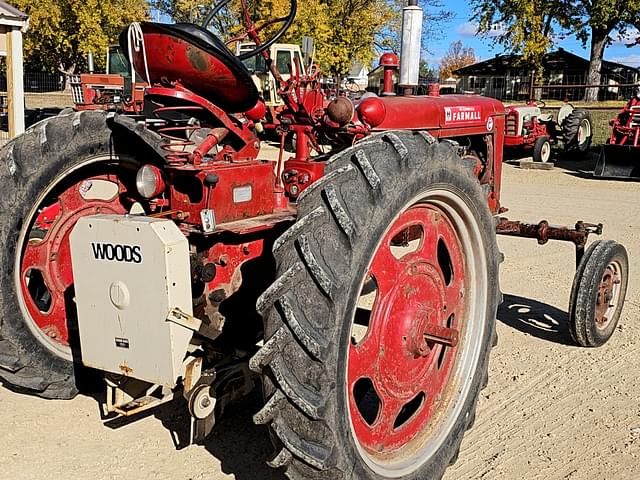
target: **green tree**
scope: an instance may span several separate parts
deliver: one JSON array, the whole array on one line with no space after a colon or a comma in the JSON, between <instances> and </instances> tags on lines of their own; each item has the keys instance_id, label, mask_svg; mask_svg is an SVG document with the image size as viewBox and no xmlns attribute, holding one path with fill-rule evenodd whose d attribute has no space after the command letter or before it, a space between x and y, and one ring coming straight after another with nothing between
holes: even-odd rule
<instances>
[{"instance_id":1,"label":"green tree","mask_svg":"<svg viewBox=\"0 0 640 480\"><path fill-rule=\"evenodd\" d=\"M522 55L523 61L534 69L538 80L542 78L542 60L545 53L553 46L556 30L563 30L571 27L575 19L577 12L574 2L563 0L472 0L473 15L472 19L478 23L478 34L494 37L494 42L501 45L510 53Z\"/></svg>"},{"instance_id":2,"label":"green tree","mask_svg":"<svg viewBox=\"0 0 640 480\"><path fill-rule=\"evenodd\" d=\"M457 41L452 43L451 43L447 52L442 58L440 62L440 77L443 81L452 76L452 72L463 67L478 62L473 48L464 47L462 41Z\"/></svg>"},{"instance_id":3,"label":"green tree","mask_svg":"<svg viewBox=\"0 0 640 480\"><path fill-rule=\"evenodd\" d=\"M596 1L582 0L578 2L579 9L577 18L574 26L574 30L577 36L585 46L590 40L590 62L587 77L587 84L601 84L601 67L605 49L612 41L611 35L615 30L623 36L630 25L640 26L640 0L600 0ZM587 88L584 101L597 101L599 88Z\"/></svg>"},{"instance_id":4,"label":"green tree","mask_svg":"<svg viewBox=\"0 0 640 480\"><path fill-rule=\"evenodd\" d=\"M474 11L474 19L479 22L478 32L482 34L489 34L497 28L502 32L495 39L511 52L522 54L525 61L535 67L538 79L542 76L541 65L542 57L554 43L555 33L566 31L571 32L586 45L590 42L590 62L586 81L590 84L601 84L601 67L605 48L612 43L611 36L613 32L624 34L630 25L636 26L640 25L640 0L472 0ZM598 88L588 88L585 95L585 101L597 101Z\"/></svg>"},{"instance_id":5,"label":"green tree","mask_svg":"<svg viewBox=\"0 0 640 480\"><path fill-rule=\"evenodd\" d=\"M28 68L51 72L62 71L69 74L86 68L87 57L89 52L93 53L97 69L104 69L108 46L116 42L120 31L129 23L147 18L148 7L147 0L13 0L12 4L30 16L30 27L25 36L25 62Z\"/></svg>"},{"instance_id":6,"label":"green tree","mask_svg":"<svg viewBox=\"0 0 640 480\"><path fill-rule=\"evenodd\" d=\"M421 60L419 66L419 75L421 78L425 78L431 81L435 80L435 79L439 78L440 74L438 67L430 65L426 60Z\"/></svg>"}]
</instances>

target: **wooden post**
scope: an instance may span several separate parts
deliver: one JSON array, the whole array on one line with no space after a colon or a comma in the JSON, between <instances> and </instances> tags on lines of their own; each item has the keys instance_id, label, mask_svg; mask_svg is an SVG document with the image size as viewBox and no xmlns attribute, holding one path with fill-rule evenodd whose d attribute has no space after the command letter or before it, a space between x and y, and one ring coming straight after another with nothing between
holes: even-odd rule
<instances>
[{"instance_id":1,"label":"wooden post","mask_svg":"<svg viewBox=\"0 0 640 480\"><path fill-rule=\"evenodd\" d=\"M6 34L7 46L7 83L8 105L8 115L9 137L12 138L24 132L25 128L23 65L23 50L22 33L20 28L13 27L9 27Z\"/></svg>"}]
</instances>

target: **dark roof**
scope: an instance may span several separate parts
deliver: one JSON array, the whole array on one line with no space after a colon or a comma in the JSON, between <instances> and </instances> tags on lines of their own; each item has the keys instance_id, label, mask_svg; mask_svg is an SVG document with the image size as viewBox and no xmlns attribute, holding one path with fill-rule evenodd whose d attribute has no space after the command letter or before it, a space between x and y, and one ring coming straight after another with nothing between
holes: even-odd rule
<instances>
[{"instance_id":1,"label":"dark roof","mask_svg":"<svg viewBox=\"0 0 640 480\"><path fill-rule=\"evenodd\" d=\"M9 4L3 1L0 1L0 15L2 16L11 17L22 20L26 20L29 16L16 8Z\"/></svg>"},{"instance_id":2,"label":"dark roof","mask_svg":"<svg viewBox=\"0 0 640 480\"><path fill-rule=\"evenodd\" d=\"M522 57L519 55L508 54L504 55L497 55L493 58L464 67L451 72L456 75L475 75L502 74L509 69L519 69L528 70L527 66L519 63ZM542 61L542 64L545 71L556 70L572 70L587 71L590 62L587 59L566 51L561 48L559 50L545 54ZM604 60L602 63L602 73L619 73L627 71L636 73L640 73L640 69L617 63Z\"/></svg>"}]
</instances>

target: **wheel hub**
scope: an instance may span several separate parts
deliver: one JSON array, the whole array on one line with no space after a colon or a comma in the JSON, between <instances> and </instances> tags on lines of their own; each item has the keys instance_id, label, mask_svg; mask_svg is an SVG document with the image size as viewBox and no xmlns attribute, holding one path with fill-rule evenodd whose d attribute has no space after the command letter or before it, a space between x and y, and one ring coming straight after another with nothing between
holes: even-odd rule
<instances>
[{"instance_id":1,"label":"wheel hub","mask_svg":"<svg viewBox=\"0 0 640 480\"><path fill-rule=\"evenodd\" d=\"M381 319L376 319L380 324L381 349L377 361L377 380L385 394L404 399L412 399L417 393L416 378L424 378L432 363L431 358L434 354L435 344L425 340L424 333L432 330L431 326L443 326L446 320L443 316L444 296L444 284L435 268L427 262L416 262L399 275L397 287L385 298L387 305L380 305ZM405 368L397 368L401 364Z\"/></svg>"},{"instance_id":2,"label":"wheel hub","mask_svg":"<svg viewBox=\"0 0 640 480\"><path fill-rule=\"evenodd\" d=\"M126 214L126 208L120 203L118 195L108 199L84 199L91 186L91 180L85 179L69 187L59 195L56 202L44 208L35 221L34 229L41 232L41 238L29 238L33 229L27 234L28 241L25 246L21 262L20 282L25 306L34 325L55 344L65 347L69 347L69 332L67 322L67 293L73 282L73 277L69 237L78 219L83 216L105 213L110 214ZM121 182L111 177L107 177L109 182L118 183L118 192L122 192L124 188Z\"/></svg>"},{"instance_id":3,"label":"wheel hub","mask_svg":"<svg viewBox=\"0 0 640 480\"><path fill-rule=\"evenodd\" d=\"M384 456L407 446L428 428L449 393L449 382L458 351L458 339L465 308L465 267L461 246L455 229L444 212L439 207L429 204L416 204L402 213L393 223L373 256L366 278L372 278L376 286L376 297L368 320L366 333L358 342L353 337L349 350L348 365L349 403L353 427L358 441L369 453Z\"/></svg>"},{"instance_id":4,"label":"wheel hub","mask_svg":"<svg viewBox=\"0 0 640 480\"><path fill-rule=\"evenodd\" d=\"M596 302L596 322L600 328L604 328L608 322L607 312L611 306L611 302L614 297L614 289L615 285L621 283L614 269L609 265L605 270L599 285Z\"/></svg>"}]
</instances>

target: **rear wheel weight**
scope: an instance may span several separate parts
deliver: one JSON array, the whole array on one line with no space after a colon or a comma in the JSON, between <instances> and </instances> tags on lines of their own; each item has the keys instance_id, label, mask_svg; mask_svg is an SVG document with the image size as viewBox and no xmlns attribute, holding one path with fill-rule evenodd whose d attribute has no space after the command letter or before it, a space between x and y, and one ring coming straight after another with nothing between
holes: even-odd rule
<instances>
[{"instance_id":1,"label":"rear wheel weight","mask_svg":"<svg viewBox=\"0 0 640 480\"><path fill-rule=\"evenodd\" d=\"M276 459L286 459L287 473L291 478L423 479L440 477L455 455L465 430L469 426L486 371L494 330L499 291L497 283L498 251L485 196L473 174L475 164L459 159L450 145L437 143L416 133L388 132L369 139L335 156L328 165L327 175L300 199L298 223L275 244L279 278L258 301L265 318L265 346L252 361L253 368L263 372L267 405L255 418L269 424L280 448Z\"/></svg>"},{"instance_id":2,"label":"rear wheel weight","mask_svg":"<svg viewBox=\"0 0 640 480\"><path fill-rule=\"evenodd\" d=\"M69 235L78 217L100 213L124 213L129 210L122 201L135 184L136 160L114 156L111 131L107 126L105 112L79 112L52 118L39 124L7 145L0 155L6 168L0 172L9 200L0 214L0 229L7 247L1 254L11 280L0 285L0 376L8 387L47 398L71 398L77 393L76 374L79 364L74 362L77 352L75 314L69 242Z\"/></svg>"},{"instance_id":3,"label":"rear wheel weight","mask_svg":"<svg viewBox=\"0 0 640 480\"><path fill-rule=\"evenodd\" d=\"M569 308L569 323L571 336L578 345L585 347L595 347L603 345L612 337L619 320L625 299L628 280L628 257L625 248L620 244L612 240L599 240L590 245L583 257L575 274L571 292Z\"/></svg>"}]
</instances>

